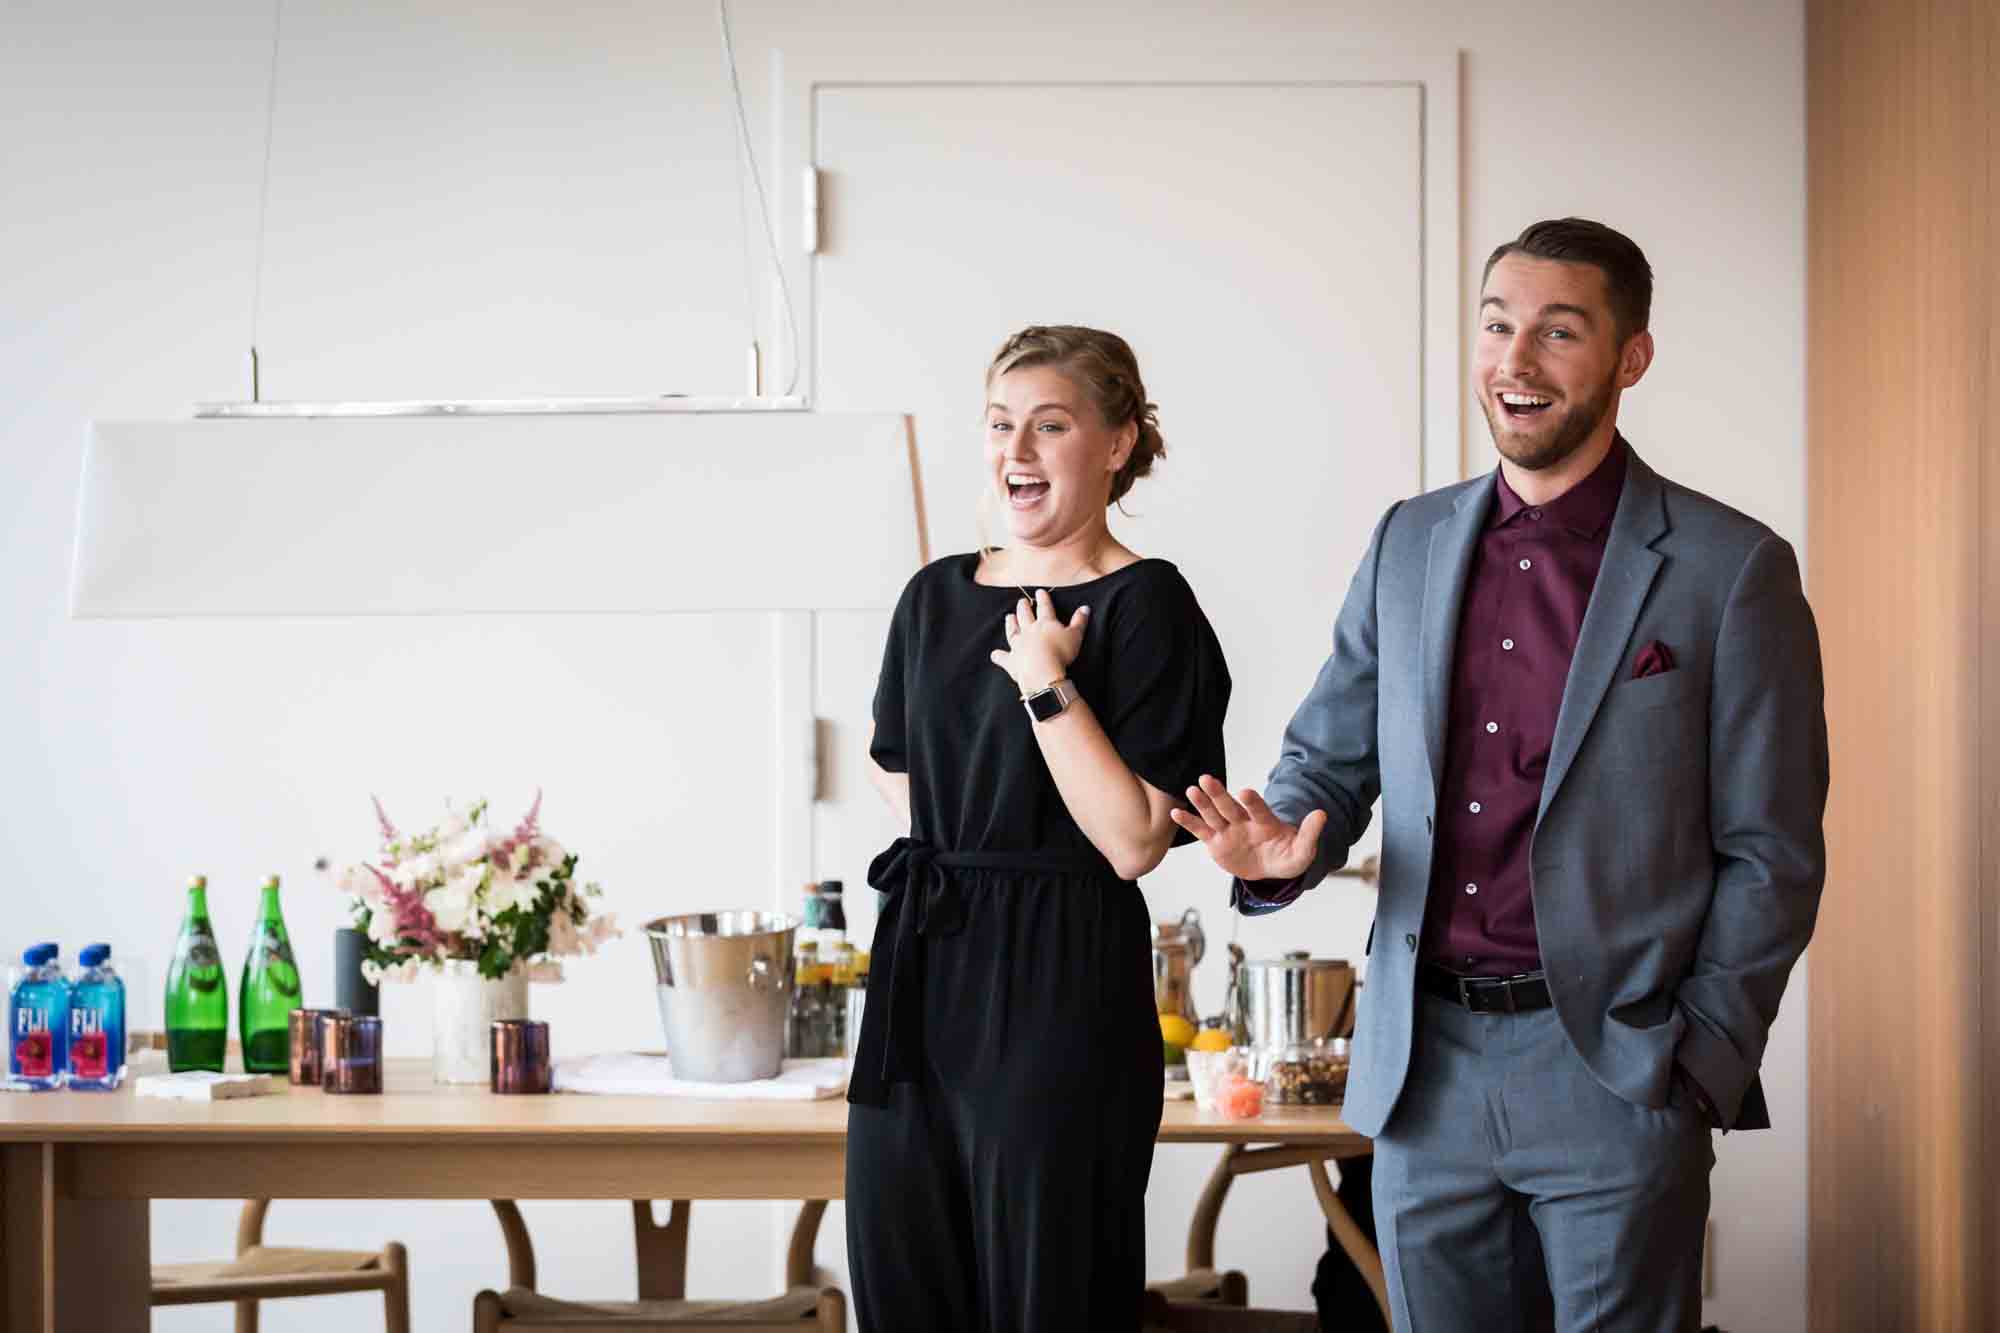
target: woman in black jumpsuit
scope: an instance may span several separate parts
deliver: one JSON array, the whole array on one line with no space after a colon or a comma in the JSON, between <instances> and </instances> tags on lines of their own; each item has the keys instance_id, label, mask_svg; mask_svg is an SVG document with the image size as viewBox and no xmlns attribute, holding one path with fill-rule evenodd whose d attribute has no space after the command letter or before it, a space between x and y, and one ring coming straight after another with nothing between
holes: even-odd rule
<instances>
[{"instance_id":1,"label":"woman in black jumpsuit","mask_svg":"<svg viewBox=\"0 0 2000 1333\"><path fill-rule=\"evenodd\" d=\"M989 373L988 482L1008 509L1009 547L940 559L912 578L893 616L875 701L874 776L895 805L907 800L911 831L874 861L869 882L886 894L875 937L870 994L851 1087L846 1190L850 1274L863 1333L1136 1330L1144 1281L1144 1197L1162 1106L1162 1046L1151 991L1149 914L1135 881L1184 835L1166 814L1202 772L1222 773L1222 723L1231 684L1218 644L1188 585L1171 563L1136 557L1110 537L1103 512L1162 451L1134 360L1121 339L1091 330L1030 328L1007 342ZM1066 676L1068 688L1025 709L1023 698Z\"/></svg>"}]
</instances>

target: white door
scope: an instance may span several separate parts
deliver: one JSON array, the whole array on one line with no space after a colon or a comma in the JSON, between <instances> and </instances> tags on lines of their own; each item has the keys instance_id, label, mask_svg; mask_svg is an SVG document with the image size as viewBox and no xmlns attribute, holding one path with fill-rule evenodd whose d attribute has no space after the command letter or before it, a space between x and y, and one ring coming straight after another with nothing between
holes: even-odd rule
<instances>
[{"instance_id":1,"label":"white door","mask_svg":"<svg viewBox=\"0 0 2000 1333\"><path fill-rule=\"evenodd\" d=\"M813 109L823 215L811 300L815 404L826 410L894 409L914 413L934 555L973 547L982 440L982 372L1005 335L1028 323L1081 323L1116 330L1135 346L1167 445L1167 458L1112 517L1114 530L1138 552L1173 559L1187 575L1220 635L1236 684L1227 731L1232 782L1262 784L1284 725L1327 651L1332 620L1376 518L1422 485L1424 324L1422 91L1409 85L821 86ZM1249 1273L1259 1303L1303 1307L1323 1230L1303 1175L1244 1179L1223 1216L1218 1258ZM1360 960L1373 890L1343 880L1279 916L1242 925L1241 942L1253 958L1295 947ZM1197 849L1174 853L1144 887L1156 918L1200 906L1212 944L1195 986L1204 1013L1220 1008L1228 932L1223 879ZM820 636L818 703L844 737L862 733L881 644L875 624ZM1213 1152L1163 1150L1149 1197L1150 1273L1178 1273L1187 1218ZM858 880L883 824L857 782L836 785L818 823L820 872Z\"/></svg>"}]
</instances>

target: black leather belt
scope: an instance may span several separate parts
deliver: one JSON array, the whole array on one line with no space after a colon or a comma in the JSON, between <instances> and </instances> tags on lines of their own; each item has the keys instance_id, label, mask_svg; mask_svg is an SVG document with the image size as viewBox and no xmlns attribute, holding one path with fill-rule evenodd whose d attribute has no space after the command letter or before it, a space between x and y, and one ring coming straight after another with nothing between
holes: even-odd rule
<instances>
[{"instance_id":1,"label":"black leather belt","mask_svg":"<svg viewBox=\"0 0 2000 1333\"><path fill-rule=\"evenodd\" d=\"M1532 1011L1550 1007L1552 1000L1543 971L1504 977L1465 976L1433 964L1420 964L1417 970L1417 984L1425 992L1459 1005L1474 1013L1511 1013Z\"/></svg>"}]
</instances>

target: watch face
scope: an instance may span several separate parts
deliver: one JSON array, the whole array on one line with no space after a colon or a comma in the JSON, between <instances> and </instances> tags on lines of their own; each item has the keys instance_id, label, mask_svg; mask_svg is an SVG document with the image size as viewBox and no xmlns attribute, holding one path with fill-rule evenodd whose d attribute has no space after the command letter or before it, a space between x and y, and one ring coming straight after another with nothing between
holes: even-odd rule
<instances>
[{"instance_id":1,"label":"watch face","mask_svg":"<svg viewBox=\"0 0 2000 1333\"><path fill-rule=\"evenodd\" d=\"M1036 692L1025 701L1031 716L1037 721L1046 721L1060 714L1064 707L1064 702L1059 692L1054 687Z\"/></svg>"}]
</instances>

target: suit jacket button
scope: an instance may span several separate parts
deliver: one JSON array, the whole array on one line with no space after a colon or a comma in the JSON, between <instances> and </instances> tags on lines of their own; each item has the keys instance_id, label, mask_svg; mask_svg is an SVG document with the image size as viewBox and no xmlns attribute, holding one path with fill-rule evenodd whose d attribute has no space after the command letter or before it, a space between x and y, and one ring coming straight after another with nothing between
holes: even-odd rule
<instances>
[{"instance_id":1,"label":"suit jacket button","mask_svg":"<svg viewBox=\"0 0 2000 1333\"><path fill-rule=\"evenodd\" d=\"M1406 934L1405 938L1407 947L1413 952L1417 949L1417 937L1413 934Z\"/></svg>"}]
</instances>

